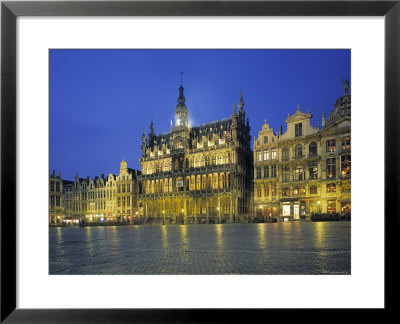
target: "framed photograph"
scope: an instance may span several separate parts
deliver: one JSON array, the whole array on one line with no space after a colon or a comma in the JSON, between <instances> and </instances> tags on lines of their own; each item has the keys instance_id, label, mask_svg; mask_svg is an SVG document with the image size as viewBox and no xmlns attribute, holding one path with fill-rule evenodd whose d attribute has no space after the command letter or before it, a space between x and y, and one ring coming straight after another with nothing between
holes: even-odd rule
<instances>
[{"instance_id":1,"label":"framed photograph","mask_svg":"<svg viewBox=\"0 0 400 324\"><path fill-rule=\"evenodd\" d=\"M398 1L211 1L37 2L3 1L1 7L1 87L1 191L1 321L12 323L25 322L232 322L240 312L249 317L273 309L334 309L357 308L391 309L393 302L388 296L398 280L388 257L398 242L397 214L398 188L399 23L400 7Z\"/></svg>"}]
</instances>

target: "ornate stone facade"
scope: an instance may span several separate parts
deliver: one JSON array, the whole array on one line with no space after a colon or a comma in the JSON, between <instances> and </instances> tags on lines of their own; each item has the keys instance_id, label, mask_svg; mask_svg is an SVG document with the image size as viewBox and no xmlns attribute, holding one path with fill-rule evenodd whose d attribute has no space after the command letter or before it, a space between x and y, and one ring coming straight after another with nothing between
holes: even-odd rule
<instances>
[{"instance_id":1,"label":"ornate stone facade","mask_svg":"<svg viewBox=\"0 0 400 324\"><path fill-rule=\"evenodd\" d=\"M286 119L287 129L283 135L281 129L276 135L266 122L266 120L254 143L254 212L256 219L262 221L277 218L288 220L309 218L312 213L344 213L351 210L351 99L347 79L344 83L344 95L337 100L327 120L322 115L322 128L311 126L310 120L312 116L309 112L303 113L298 105L296 113Z\"/></svg>"},{"instance_id":2,"label":"ornate stone facade","mask_svg":"<svg viewBox=\"0 0 400 324\"><path fill-rule=\"evenodd\" d=\"M245 120L244 102L241 94L237 113L235 104L231 118L192 127L188 125L188 110L185 103L184 88L180 85L178 103L175 110L175 126L171 125L171 131L165 134L155 135L153 122L152 120L148 137L143 130L141 150L142 154L140 161L143 174L139 176L138 217L141 221L169 224L237 222L247 220L251 207L250 203L252 182L252 154L250 146L250 131L249 120Z\"/></svg>"},{"instance_id":3,"label":"ornate stone facade","mask_svg":"<svg viewBox=\"0 0 400 324\"><path fill-rule=\"evenodd\" d=\"M141 171L128 168L127 162L123 160L120 166L120 171L118 175L114 175L110 173L108 177L104 177L104 174L93 179L88 178L80 178L76 175L75 180L66 182L64 186L64 196L65 214L64 223L70 223L75 224L83 221L87 223L98 222L111 222L122 221L132 223L136 213L138 185L137 178Z\"/></svg>"},{"instance_id":4,"label":"ornate stone facade","mask_svg":"<svg viewBox=\"0 0 400 324\"><path fill-rule=\"evenodd\" d=\"M63 181L61 176L61 172L57 177L56 171L52 171L54 172L49 176L49 224L52 225L61 224L64 214L63 191Z\"/></svg>"}]
</instances>

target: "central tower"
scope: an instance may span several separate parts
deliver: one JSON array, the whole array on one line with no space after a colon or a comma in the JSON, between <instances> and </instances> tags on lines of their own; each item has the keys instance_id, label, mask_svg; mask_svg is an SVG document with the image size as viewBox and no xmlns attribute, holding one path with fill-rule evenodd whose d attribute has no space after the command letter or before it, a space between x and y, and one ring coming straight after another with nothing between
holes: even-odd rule
<instances>
[{"instance_id":1,"label":"central tower","mask_svg":"<svg viewBox=\"0 0 400 324\"><path fill-rule=\"evenodd\" d=\"M188 112L187 107L185 103L184 90L184 89L181 83L179 90L178 104L176 105L175 114L175 127L181 127L179 126L187 127L188 125Z\"/></svg>"}]
</instances>

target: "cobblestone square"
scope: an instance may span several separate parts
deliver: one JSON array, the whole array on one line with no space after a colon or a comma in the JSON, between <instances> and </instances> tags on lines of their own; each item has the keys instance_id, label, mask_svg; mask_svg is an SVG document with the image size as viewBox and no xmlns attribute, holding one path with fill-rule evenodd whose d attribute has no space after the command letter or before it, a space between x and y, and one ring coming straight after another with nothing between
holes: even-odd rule
<instances>
[{"instance_id":1,"label":"cobblestone square","mask_svg":"<svg viewBox=\"0 0 400 324\"><path fill-rule=\"evenodd\" d=\"M292 222L249 224L191 225L119 226L51 228L49 233L50 251L49 274L79 274L98 275L125 274L134 275L151 274L155 275L174 274L228 275L245 274L275 275L280 274L351 274L351 253L350 244L351 222L342 221L340 222Z\"/></svg>"}]
</instances>

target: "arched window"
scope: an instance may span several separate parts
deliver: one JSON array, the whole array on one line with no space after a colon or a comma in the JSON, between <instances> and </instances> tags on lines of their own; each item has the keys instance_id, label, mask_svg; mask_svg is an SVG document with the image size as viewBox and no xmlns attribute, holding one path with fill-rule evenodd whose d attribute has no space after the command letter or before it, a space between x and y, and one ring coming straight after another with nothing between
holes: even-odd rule
<instances>
[{"instance_id":1,"label":"arched window","mask_svg":"<svg viewBox=\"0 0 400 324\"><path fill-rule=\"evenodd\" d=\"M295 150L295 154L297 157L301 157L302 155L302 146L303 145L299 144L297 146L296 144Z\"/></svg>"},{"instance_id":2,"label":"arched window","mask_svg":"<svg viewBox=\"0 0 400 324\"><path fill-rule=\"evenodd\" d=\"M216 156L214 155L212 155L212 165L216 165Z\"/></svg>"},{"instance_id":3,"label":"arched window","mask_svg":"<svg viewBox=\"0 0 400 324\"><path fill-rule=\"evenodd\" d=\"M316 155L317 153L317 146L316 142L311 142L309 145L309 155Z\"/></svg>"},{"instance_id":4,"label":"arched window","mask_svg":"<svg viewBox=\"0 0 400 324\"><path fill-rule=\"evenodd\" d=\"M200 190L201 184L201 176L199 175L197 175L196 180L196 190Z\"/></svg>"},{"instance_id":5,"label":"arched window","mask_svg":"<svg viewBox=\"0 0 400 324\"><path fill-rule=\"evenodd\" d=\"M224 186L224 173L221 173L220 175L220 179L219 188L223 188Z\"/></svg>"},{"instance_id":6,"label":"arched window","mask_svg":"<svg viewBox=\"0 0 400 324\"><path fill-rule=\"evenodd\" d=\"M264 136L264 144L268 144L268 136Z\"/></svg>"},{"instance_id":7,"label":"arched window","mask_svg":"<svg viewBox=\"0 0 400 324\"><path fill-rule=\"evenodd\" d=\"M218 189L218 175L216 172L213 176L213 189Z\"/></svg>"}]
</instances>

